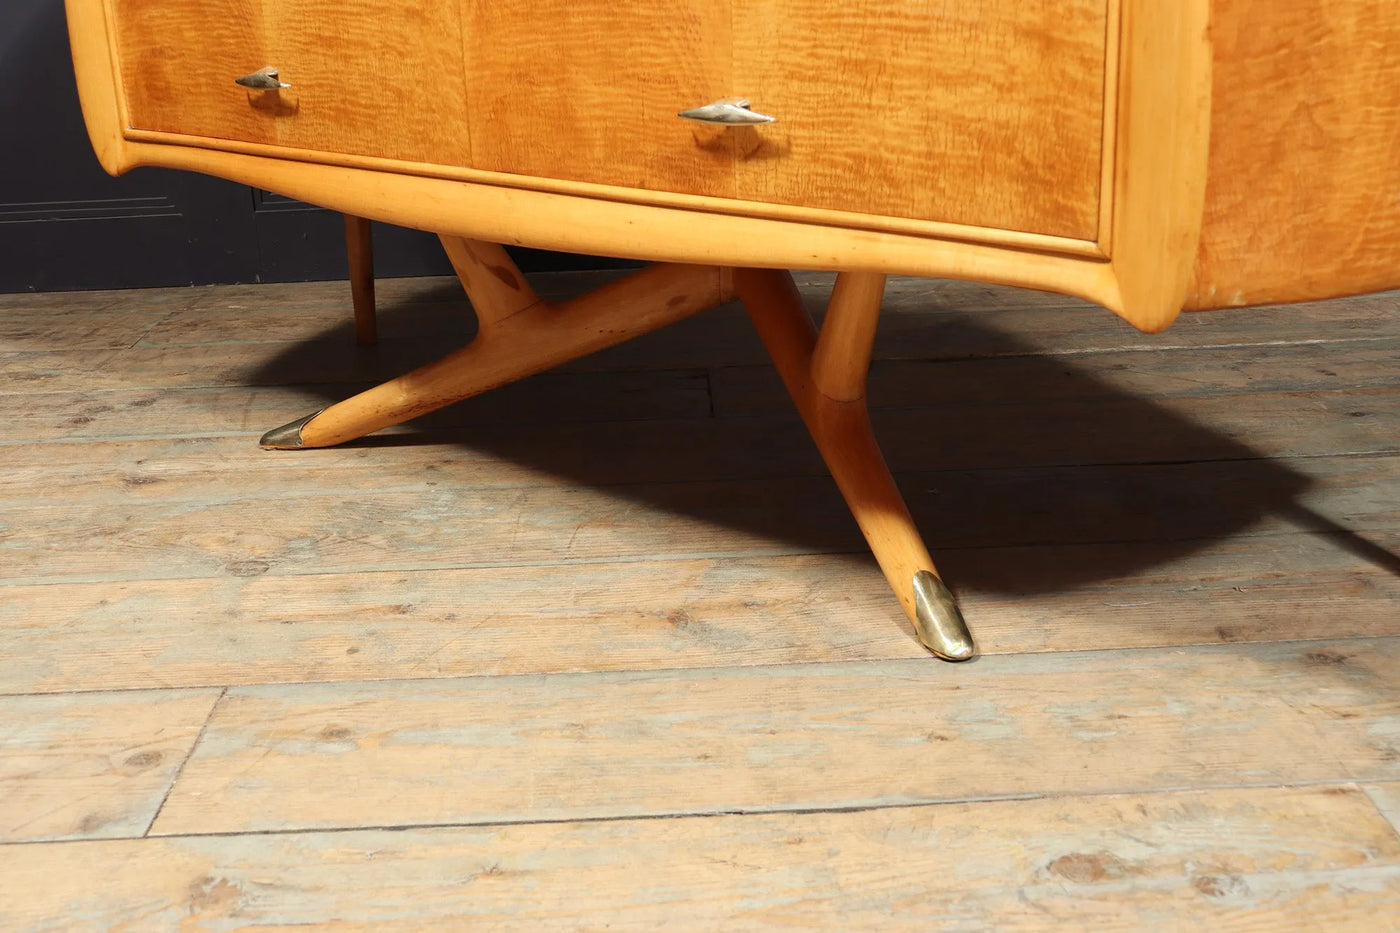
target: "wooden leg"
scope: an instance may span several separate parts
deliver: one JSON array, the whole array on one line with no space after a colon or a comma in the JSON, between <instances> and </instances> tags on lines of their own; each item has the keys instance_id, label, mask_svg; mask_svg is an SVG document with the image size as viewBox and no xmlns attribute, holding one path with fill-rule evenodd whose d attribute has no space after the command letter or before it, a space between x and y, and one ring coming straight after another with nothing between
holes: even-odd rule
<instances>
[{"instance_id":1,"label":"wooden leg","mask_svg":"<svg viewBox=\"0 0 1400 933\"><path fill-rule=\"evenodd\" d=\"M874 437L865 398L865 383L885 279L877 273L842 273L838 278L820 336L816 332L788 272L770 270L734 270L734 290L746 308L885 575L915 627L921 641L940 658L964 661L974 654L974 643L952 595L939 577Z\"/></svg>"},{"instance_id":2,"label":"wooden leg","mask_svg":"<svg viewBox=\"0 0 1400 933\"><path fill-rule=\"evenodd\" d=\"M350 283L354 313L357 345L372 346L377 342L377 335L371 230L371 222L366 219L347 214L344 217Z\"/></svg>"},{"instance_id":3,"label":"wooden leg","mask_svg":"<svg viewBox=\"0 0 1400 933\"><path fill-rule=\"evenodd\" d=\"M671 264L652 265L570 301L554 305L537 297L501 246L445 236L443 242L479 318L479 333L470 345L440 360L266 434L261 446L277 449L312 448L340 444L642 334L730 299L727 270L713 267Z\"/></svg>"}]
</instances>

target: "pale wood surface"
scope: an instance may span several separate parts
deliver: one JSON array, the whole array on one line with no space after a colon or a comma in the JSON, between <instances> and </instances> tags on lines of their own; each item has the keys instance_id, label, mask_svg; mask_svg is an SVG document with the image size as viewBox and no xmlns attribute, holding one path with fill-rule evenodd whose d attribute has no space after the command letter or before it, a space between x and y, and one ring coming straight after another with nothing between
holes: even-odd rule
<instances>
[{"instance_id":1,"label":"pale wood surface","mask_svg":"<svg viewBox=\"0 0 1400 933\"><path fill-rule=\"evenodd\" d=\"M369 221L352 215L344 215L347 252L347 258L356 335L356 343L361 346L373 346L377 340L377 328L372 240L372 229Z\"/></svg>"},{"instance_id":2,"label":"pale wood surface","mask_svg":"<svg viewBox=\"0 0 1400 933\"><path fill-rule=\"evenodd\" d=\"M220 694L218 690L164 690L153 692L0 697L0 843L53 839L137 837L148 829ZM7 878L7 901L19 896ZM7 680L8 691L18 686Z\"/></svg>"},{"instance_id":3,"label":"pale wood surface","mask_svg":"<svg viewBox=\"0 0 1400 933\"><path fill-rule=\"evenodd\" d=\"M739 198L944 221L1090 240L1098 239L1107 23L1106 0L997 0L993 2L928 4L849 0L837 7L819 0L761 0L733 4L733 93L753 100L755 109L777 117L776 123L734 133Z\"/></svg>"},{"instance_id":4,"label":"pale wood surface","mask_svg":"<svg viewBox=\"0 0 1400 933\"><path fill-rule=\"evenodd\" d=\"M651 265L556 306L538 298L501 246L443 236L444 243L481 323L469 345L326 408L300 427L293 447L324 447L337 445L403 422L659 328L712 307L725 300L722 269L682 265Z\"/></svg>"},{"instance_id":5,"label":"pale wood surface","mask_svg":"<svg viewBox=\"0 0 1400 933\"><path fill-rule=\"evenodd\" d=\"M358 215L465 237L663 261L943 275L1051 289L1097 301L1151 331L1166 325L1179 307L1221 307L1348 294L1400 285L1400 209L1394 206L1399 95L1386 50L1396 45L1396 21L1382 0L1226 0L947 4L912 23L889 5L821 31L808 26L835 15L767 16L770 7L805 12L800 0L772 0L738 7L734 62L725 62L725 5L694 4L684 16L634 5L585 18L589 42L566 43L480 4L437 4L426 14L376 0L267 4L254 0L168 7L148 0L67 0L80 95L93 147L109 172L158 164L219 175ZM650 118L679 83L707 87L727 75L729 83L753 83L799 118L716 137ZM248 93L230 83L252 53L287 60L286 71L328 75L276 94ZM575 103L545 79L500 52L517 46L586 75L623 71L615 106L609 81L582 80ZM502 125L505 100L467 101L466 75L477 70L521 100L524 124ZM857 129L849 109L873 100L895 118ZM469 123L490 138L478 147L502 169L473 168ZM106 8L114 9L121 74L109 60ZM303 24L333 19L342 34L331 43ZM571 24L573 5L554 3L543 18ZM656 58L691 44L707 51L675 57L658 72ZM1121 79L1089 87L1120 54ZM476 44L467 33L478 26L509 41ZM848 115L832 128L803 109ZM602 159L606 184L581 179ZM727 156L737 167L733 179L711 164ZM945 105L926 133L906 132ZM937 205L908 207L932 190ZM1200 37L1209 14L1210 55Z\"/></svg>"},{"instance_id":6,"label":"pale wood surface","mask_svg":"<svg viewBox=\"0 0 1400 933\"><path fill-rule=\"evenodd\" d=\"M360 154L358 147L261 140L268 132L226 132L221 136L130 128L113 70L101 0L67 0L71 41L89 135L105 169L117 175L139 164L165 164L232 177L277 188L343 212L478 239L527 242L537 247L609 252L663 261L709 262L705 252L747 257L729 264L753 261L752 253L729 252L727 242L746 230L763 237L801 235L793 255L820 256L830 249L868 264L875 243L842 229L885 231L923 253L923 261L965 269L985 269L1021 282L1028 273L1042 284L1067 281L1077 294L1107 294L1094 268L921 239L928 236L964 243L984 243L1101 260L1105 254L1094 241L980 226L786 203L749 201L684 193L697 184L694 175L681 179L673 166L693 149L709 160L737 147L732 135L686 128L668 105L663 123L645 125L646 136L674 142L679 132L680 150L643 154L625 141L611 145L609 165L642 167L674 177L668 191L645 187L645 178L630 177L611 184L469 167L457 153L479 108L432 114L443 121L412 140L415 147L441 148L439 158L391 157L389 143L379 155ZM608 137L608 124L636 122L634 114L607 98L594 121L602 126L588 129L581 109L547 94L546 101L513 110L514 128L483 124L486 137L539 136L531 122L535 113L568 111L559 125L545 125L550 134L582 133L595 142ZM594 62L586 46L574 48L533 29L520 37L521 26L501 24L528 48L558 46L554 59L578 58L577 65L614 71L635 59L655 61L657 43L626 36L608 36L594 24L588 27L609 47L632 45L617 56ZM653 15L644 32L680 39L718 35L728 26L721 15L711 29ZM257 103L292 128L315 126L286 118L301 116L299 103L289 88ZM673 61L634 82L630 97L646 100L682 63ZM551 165L563 164L562 150L545 139L525 148L505 140L526 161L540 148ZM707 218L712 213L771 218L779 223L741 223L739 229ZM224 92L196 99L189 107L197 112L233 105ZM521 72L520 60L497 57L486 49L481 66ZM810 267L809 259L779 259L772 242L765 246L765 265ZM393 7L394 29L434 29ZM170 41L160 34L124 43L137 48ZM129 33L160 25L135 17L122 28ZM569 176L588 169L579 155L569 168L554 173ZM625 22L626 11L596 11L593 20L606 22L610 14ZM722 41L698 56L726 58ZM526 223L524 209L543 214L541 225ZM1016 46L1029 54L1037 40L1029 34ZM597 82L581 91L586 102L597 99ZM717 185L731 186L733 158ZM238 32L245 47L256 28L256 23ZM411 59L395 60L387 73L395 76ZM528 80L515 82L516 96L529 95ZM433 107L449 110L456 95L447 95ZM503 211L499 197L526 207ZM806 224L835 226L832 237ZM609 205L601 216L597 200L629 203ZM368 42L370 68L379 47ZM321 70L337 80L339 64ZM168 98L177 92L168 86L156 93ZM444 179L471 182L469 186L443 184ZM546 83L567 82L568 78L550 75ZM366 108L353 116L359 120L376 109ZM329 105L317 111L323 116L337 112ZM199 15L181 13L175 17L183 22ZM400 174L422 176L416 181L393 177ZM619 174L607 166L597 168L605 175ZM236 153L267 158L227 158ZM479 185L523 190L492 191ZM286 15L295 21L298 8L293 6ZM484 159L495 159L486 143ZM638 210L628 204L663 208ZM365 45L352 35L350 46Z\"/></svg>"},{"instance_id":7,"label":"pale wood surface","mask_svg":"<svg viewBox=\"0 0 1400 933\"><path fill-rule=\"evenodd\" d=\"M1052 295L957 283L889 281L869 394L897 478L987 653L968 667L939 666L919 647L738 308L713 311L358 447L277 456L255 448L260 430L472 337L470 315L457 288L441 280L381 282L380 347L356 351L345 283L0 297L0 694L0 811L17 839L122 836L125 840L0 844L0 875L26 895L0 899L4 929L333 924L349 928L614 926L1024 926L1383 929L1397 902L1394 830L1400 636L1400 389L1396 295L1187 318L1162 337L1144 337L1098 309ZM555 301L597 284L594 275L535 279L537 293ZM819 311L832 279L802 275L804 301ZM154 747L163 759L138 776L123 762Z\"/></svg>"},{"instance_id":8,"label":"pale wood surface","mask_svg":"<svg viewBox=\"0 0 1400 933\"><path fill-rule=\"evenodd\" d=\"M810 376L817 390L833 401L864 401L869 367L882 306L886 277L876 273L846 273L839 276L833 288L832 294L810 362ZM797 305L802 306L799 292Z\"/></svg>"},{"instance_id":9,"label":"pale wood surface","mask_svg":"<svg viewBox=\"0 0 1400 933\"><path fill-rule=\"evenodd\" d=\"M828 555L573 564L567 575L588 582L560 588L557 566L274 576L249 563L239 576L5 588L0 680L16 690L47 692L143 687L154 682L177 686L699 667L925 657L882 577L868 560ZM939 551L987 653L1071 650L1087 643L1109 648L1386 635L1394 631L1400 584L1392 573L1320 536L1246 537L1184 551L1181 545L1136 542ZM1099 568L1103 579L1055 588L1065 566ZM995 575L1006 564L1034 583L1031 594L1008 589ZM1400 536L1371 533L1368 537L1394 554Z\"/></svg>"},{"instance_id":10,"label":"pale wood surface","mask_svg":"<svg viewBox=\"0 0 1400 933\"><path fill-rule=\"evenodd\" d=\"M1194 307L1221 307L1272 301L1297 301L1397 286L1400 282L1400 200L1391 194L1400 186L1400 74L1392 51L1400 44L1400 16L1388 0L1212 0L1215 87L1205 216L1196 277L1188 302Z\"/></svg>"},{"instance_id":11,"label":"pale wood surface","mask_svg":"<svg viewBox=\"0 0 1400 933\"><path fill-rule=\"evenodd\" d=\"M1287 928L1391 931L1400 893L1400 841L1362 794L1351 788L1329 787L1026 800L882 809L848 813L762 814L713 818L143 840L0 849L0 872L35 897L0 903L0 922L18 933L61 921L72 929L157 928L214 929L233 923L263 928L323 923L347 930L476 929L775 929L1040 930L1057 925L1131 931L1191 926L1230 931Z\"/></svg>"},{"instance_id":12,"label":"pale wood surface","mask_svg":"<svg viewBox=\"0 0 1400 933\"><path fill-rule=\"evenodd\" d=\"M1366 785L1365 790L1377 807L1387 818L1399 834L1400 832L1400 784L1394 783Z\"/></svg>"},{"instance_id":13,"label":"pale wood surface","mask_svg":"<svg viewBox=\"0 0 1400 933\"><path fill-rule=\"evenodd\" d=\"M1400 779L1394 728L1400 672L1400 638L1330 641L1227 646L1208 649L1067 653L985 658L965 674L928 660L699 671L435 680L405 692L399 683L230 688L151 830L158 834L608 818L744 811L812 810L1025 795L1128 792L1180 788ZM357 777L353 803L337 791L349 773Z\"/></svg>"},{"instance_id":14,"label":"pale wood surface","mask_svg":"<svg viewBox=\"0 0 1400 933\"><path fill-rule=\"evenodd\" d=\"M946 620L918 616L913 583L916 573L937 571L875 438L864 388L884 287L884 276L871 273L844 273L837 278L820 335L807 314L795 282L786 271L735 270L734 290L748 313L805 425L894 593L929 648L948 660L966 660L974 652L974 643L952 611Z\"/></svg>"},{"instance_id":15,"label":"pale wood surface","mask_svg":"<svg viewBox=\"0 0 1400 933\"><path fill-rule=\"evenodd\" d=\"M1121 57L1116 148L1113 153L1112 230L1099 233L1113 264L1117 296L1106 305L1146 332L1158 332L1174 321L1185 303L1201 232L1210 136L1211 83L1210 0L1122 0Z\"/></svg>"},{"instance_id":16,"label":"pale wood surface","mask_svg":"<svg viewBox=\"0 0 1400 933\"><path fill-rule=\"evenodd\" d=\"M484 0L465 0L463 32L475 168L512 174L721 197L735 196L732 138L722 130L680 119L677 112L734 94L731 68L730 3L713 0L643 0L598 6L558 0L531 3L527 16L517 6Z\"/></svg>"},{"instance_id":17,"label":"pale wood surface","mask_svg":"<svg viewBox=\"0 0 1400 933\"><path fill-rule=\"evenodd\" d=\"M223 0L193 4L174 4L150 0L105 0L111 8L119 69L132 128L309 149L457 165L470 164L460 17L457 3L431 3L409 7L391 0ZM235 84L234 79L269 65L290 88L277 91L251 90Z\"/></svg>"},{"instance_id":18,"label":"pale wood surface","mask_svg":"<svg viewBox=\"0 0 1400 933\"><path fill-rule=\"evenodd\" d=\"M1125 308L1110 267L1097 243L1040 234L929 221L911 222L867 214L843 214L818 207L771 205L758 209L750 202L671 193L639 195L644 190L457 168L450 156L429 162L340 152L333 146L270 145L239 140L211 141L210 137L130 128L105 21L100 0L66 0L79 94L93 145L104 168L115 175L145 164L203 172L272 190L348 214L478 240L690 264L860 270L879 263L880 271L939 275L1044 288L1091 299L1136 319L1135 310ZM413 26L413 17L397 14L391 17L396 28ZM432 131L413 137L431 147ZM320 43L321 52L336 49L338 43ZM355 137L372 140L372 130Z\"/></svg>"}]
</instances>

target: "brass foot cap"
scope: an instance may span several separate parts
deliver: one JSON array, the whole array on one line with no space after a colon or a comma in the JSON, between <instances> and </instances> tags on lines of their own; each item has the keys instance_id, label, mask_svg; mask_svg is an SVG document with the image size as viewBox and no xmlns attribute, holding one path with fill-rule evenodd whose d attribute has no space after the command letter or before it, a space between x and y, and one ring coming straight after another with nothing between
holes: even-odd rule
<instances>
[{"instance_id":1,"label":"brass foot cap","mask_svg":"<svg viewBox=\"0 0 1400 933\"><path fill-rule=\"evenodd\" d=\"M259 444L266 449L298 449L304 446L301 432L305 425L311 421L321 413L322 409L302 418L272 430L263 435Z\"/></svg>"},{"instance_id":2,"label":"brass foot cap","mask_svg":"<svg viewBox=\"0 0 1400 933\"><path fill-rule=\"evenodd\" d=\"M976 650L973 639L951 592L937 575L929 571L919 571L913 577L913 591L916 610L915 627L921 642L939 658L952 661L963 661L972 658Z\"/></svg>"}]
</instances>

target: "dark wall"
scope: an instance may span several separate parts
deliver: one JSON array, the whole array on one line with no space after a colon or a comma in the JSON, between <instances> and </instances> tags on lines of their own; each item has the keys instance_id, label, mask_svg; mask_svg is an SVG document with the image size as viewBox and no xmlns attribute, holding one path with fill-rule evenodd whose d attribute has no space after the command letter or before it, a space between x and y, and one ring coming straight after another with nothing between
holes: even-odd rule
<instances>
[{"instance_id":1,"label":"dark wall","mask_svg":"<svg viewBox=\"0 0 1400 933\"><path fill-rule=\"evenodd\" d=\"M336 214L223 180L159 169L137 169L116 180L104 174L91 150L79 108L68 45L63 0L0 0L0 249L0 292L344 278L346 270L341 219ZM434 235L375 224L376 274L383 276L450 273L450 268ZM597 268L617 263L595 258L522 250L515 254L524 269Z\"/></svg>"}]
</instances>

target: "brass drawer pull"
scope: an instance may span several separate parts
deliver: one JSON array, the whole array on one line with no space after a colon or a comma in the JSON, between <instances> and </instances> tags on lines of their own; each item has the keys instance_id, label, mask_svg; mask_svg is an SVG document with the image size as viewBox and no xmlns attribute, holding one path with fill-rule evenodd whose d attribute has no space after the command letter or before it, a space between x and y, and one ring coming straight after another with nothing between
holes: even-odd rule
<instances>
[{"instance_id":1,"label":"brass drawer pull","mask_svg":"<svg viewBox=\"0 0 1400 933\"><path fill-rule=\"evenodd\" d=\"M755 112L750 109L750 101L742 98L726 98L703 106L683 111L678 114L680 117L706 123L724 125L750 125L776 122L775 117Z\"/></svg>"},{"instance_id":2,"label":"brass drawer pull","mask_svg":"<svg viewBox=\"0 0 1400 933\"><path fill-rule=\"evenodd\" d=\"M249 88L261 90L273 90L290 87L290 85L280 82L278 69L269 66L234 80L237 84Z\"/></svg>"}]
</instances>

